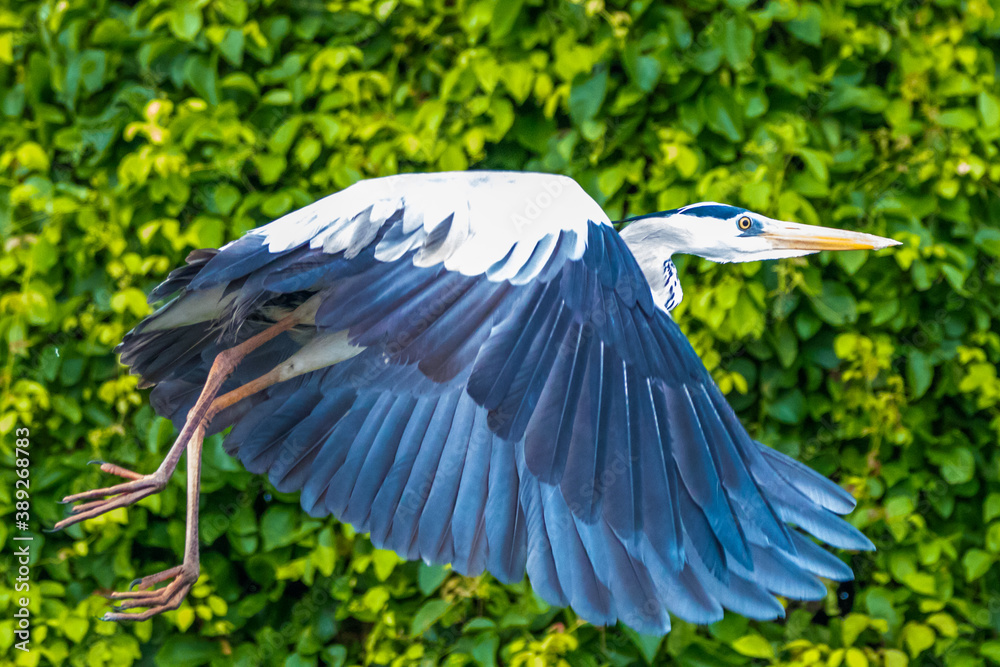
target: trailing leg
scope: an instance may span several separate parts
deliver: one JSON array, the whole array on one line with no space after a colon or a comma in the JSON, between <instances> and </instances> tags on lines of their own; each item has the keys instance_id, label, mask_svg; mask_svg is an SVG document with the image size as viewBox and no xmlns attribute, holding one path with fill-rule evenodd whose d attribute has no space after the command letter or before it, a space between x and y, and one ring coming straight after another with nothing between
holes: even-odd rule
<instances>
[{"instance_id":1,"label":"trailing leg","mask_svg":"<svg viewBox=\"0 0 1000 667\"><path fill-rule=\"evenodd\" d=\"M210 419L208 412L220 389L242 359L253 350L300 323L312 319L319 299L310 299L292 313L267 329L239 344L220 353L215 359L198 400L188 414L181 432L165 458L155 472L143 475L111 463L101 463L101 470L130 480L116 485L66 496L62 503L74 503L86 501L73 507L70 516L54 525L55 530L95 517L117 508L131 505L145 497L162 491L176 468L182 454L198 428L206 424Z\"/></svg>"}]
</instances>

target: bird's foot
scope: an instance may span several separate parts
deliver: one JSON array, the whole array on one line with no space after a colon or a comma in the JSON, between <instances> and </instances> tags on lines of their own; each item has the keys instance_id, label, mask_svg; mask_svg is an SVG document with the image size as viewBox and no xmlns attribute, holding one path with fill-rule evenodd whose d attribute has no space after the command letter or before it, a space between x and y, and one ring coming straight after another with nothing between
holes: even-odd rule
<instances>
[{"instance_id":1,"label":"bird's foot","mask_svg":"<svg viewBox=\"0 0 1000 667\"><path fill-rule=\"evenodd\" d=\"M199 577L200 567L197 561L185 561L182 565L133 581L128 591L108 594L111 599L124 601L112 612L107 612L101 619L107 621L119 621L126 620L143 621L163 612L177 609ZM167 580L171 580L167 587L149 591L149 587ZM146 610L136 613L125 613L125 610L143 607Z\"/></svg>"},{"instance_id":2,"label":"bird's foot","mask_svg":"<svg viewBox=\"0 0 1000 667\"><path fill-rule=\"evenodd\" d=\"M81 521L98 516L114 509L130 505L146 497L163 490L167 483L168 476L158 472L147 475L141 475L112 463L101 463L101 470L130 480L119 484L63 497L62 503L76 503L80 501L88 501L75 505L71 510L72 515L56 523L52 530L58 530Z\"/></svg>"}]
</instances>

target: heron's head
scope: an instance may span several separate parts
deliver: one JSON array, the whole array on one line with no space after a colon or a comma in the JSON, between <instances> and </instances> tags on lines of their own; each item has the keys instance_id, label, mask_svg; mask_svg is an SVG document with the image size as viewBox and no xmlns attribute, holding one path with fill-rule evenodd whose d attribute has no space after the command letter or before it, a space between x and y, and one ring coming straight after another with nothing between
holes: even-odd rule
<instances>
[{"instance_id":1,"label":"heron's head","mask_svg":"<svg viewBox=\"0 0 1000 667\"><path fill-rule=\"evenodd\" d=\"M641 246L663 258L676 253L696 255L717 262L742 262L802 256L825 250L875 250L900 244L898 241L869 234L776 220L738 207L709 202L703 202L672 210L629 219L621 234L631 248Z\"/></svg>"}]
</instances>

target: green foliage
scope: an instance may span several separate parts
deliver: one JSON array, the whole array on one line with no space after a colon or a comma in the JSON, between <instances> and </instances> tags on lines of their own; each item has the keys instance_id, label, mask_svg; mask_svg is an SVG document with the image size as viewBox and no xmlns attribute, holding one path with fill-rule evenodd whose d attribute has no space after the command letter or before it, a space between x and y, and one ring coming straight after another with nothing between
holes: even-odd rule
<instances>
[{"instance_id":1,"label":"green foliage","mask_svg":"<svg viewBox=\"0 0 1000 667\"><path fill-rule=\"evenodd\" d=\"M468 579L375 550L347 526L305 516L295 495L279 494L222 452L218 436L207 443L202 525L203 577L182 609L134 626L97 622L108 603L96 594L179 562L183 540L183 485L179 476L159 497L33 542L34 653L12 651L13 580L0 581L0 653L15 664L284 664L606 664L903 666L1000 664L1000 377L1000 159L1000 92L996 78L1000 12L990 0L687 1L617 0L379 0L275 2L271 0L34 0L0 8L0 378L1 544L13 549L13 429L31 427L33 528L53 525L66 511L56 499L107 481L87 461L98 457L145 471L154 469L174 437L110 350L149 310L143 295L192 249L215 245L362 178L399 172L491 167L561 172L575 177L615 218L710 199L744 205L771 216L890 234L905 244L877 259L856 252L734 267L682 260L686 299L676 315L753 435L840 481L860 500L851 520L879 545L875 554L844 554L859 575L852 610L838 608L835 588L820 606L790 602L787 621L754 624L732 614L706 630L679 621L664 640L581 624L571 611L547 607L523 584L504 587L489 576Z\"/></svg>"}]
</instances>

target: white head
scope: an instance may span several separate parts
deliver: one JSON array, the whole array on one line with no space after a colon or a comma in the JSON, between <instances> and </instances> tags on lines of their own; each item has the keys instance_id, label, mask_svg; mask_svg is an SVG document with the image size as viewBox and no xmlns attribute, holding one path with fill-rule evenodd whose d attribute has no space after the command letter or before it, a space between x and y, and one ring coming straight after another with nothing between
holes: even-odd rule
<instances>
[{"instance_id":1,"label":"white head","mask_svg":"<svg viewBox=\"0 0 1000 667\"><path fill-rule=\"evenodd\" d=\"M655 257L661 263L675 253L692 254L717 262L742 262L802 256L825 250L879 249L900 244L898 241L863 233L775 220L742 208L710 202L703 202L668 211L628 219L622 233L623 238L640 261L640 256Z\"/></svg>"}]
</instances>

